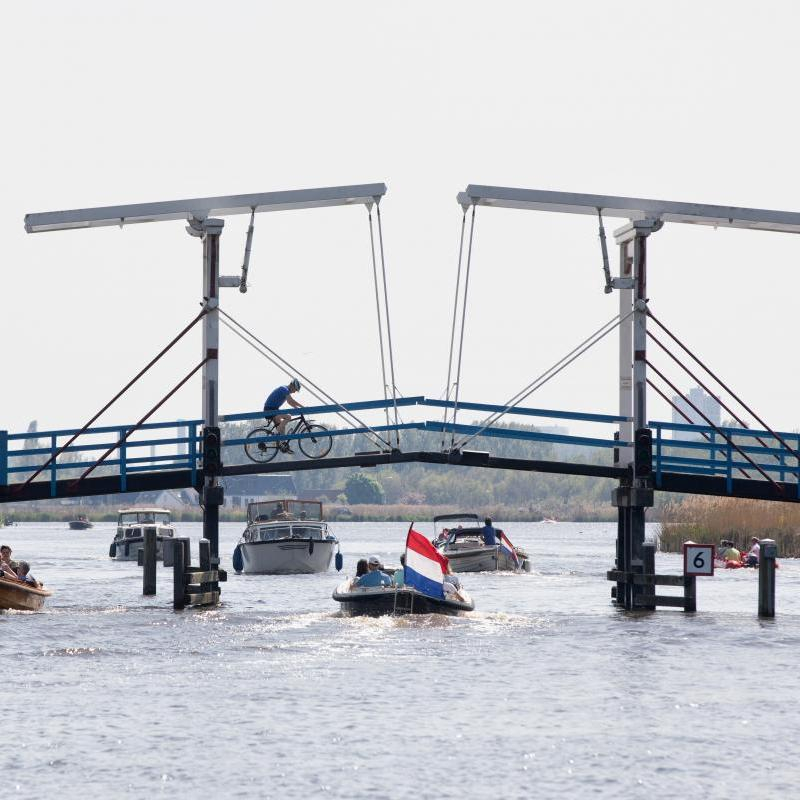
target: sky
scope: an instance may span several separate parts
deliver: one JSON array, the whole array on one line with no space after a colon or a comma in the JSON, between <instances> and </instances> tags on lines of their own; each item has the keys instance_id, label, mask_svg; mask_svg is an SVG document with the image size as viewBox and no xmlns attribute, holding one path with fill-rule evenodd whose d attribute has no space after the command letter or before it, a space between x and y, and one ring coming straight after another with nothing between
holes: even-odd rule
<instances>
[{"instance_id":1,"label":"sky","mask_svg":"<svg viewBox=\"0 0 800 800\"><path fill-rule=\"evenodd\" d=\"M202 246L177 222L34 234L23 231L26 212L375 182L389 186L382 209L396 378L400 393L440 397L445 388L461 217L455 195L471 183L799 211L796 82L800 11L795 3L695 2L363 2L87 2L18 2L5 10L0 63L3 94L2 278L0 428L20 432L35 418L40 430L81 426L200 310ZM774 429L800 429L800 375L791 362L798 307L800 238L786 234L668 225L649 240L650 308ZM596 220L589 217L479 207L476 220L461 381L462 400L502 403L617 313L618 295L605 295ZM248 293L223 288L221 305L341 402L379 398L382 388L367 217L363 206L260 214L256 220ZM612 414L617 412L618 361L616 335L611 335L525 402L534 407ZM220 352L220 412L256 411L284 375L223 328ZM199 329L99 420L113 425L138 420L202 358ZM222 274L239 274L248 218L226 217L221 246ZM201 416L200 378L194 378L154 418L164 420ZM649 395L648 417L666 421L672 414L660 397ZM607 220L612 268L617 267L612 232L623 220ZM652 360L665 369L669 361L653 349ZM691 379L669 372L688 390Z\"/></svg>"}]
</instances>

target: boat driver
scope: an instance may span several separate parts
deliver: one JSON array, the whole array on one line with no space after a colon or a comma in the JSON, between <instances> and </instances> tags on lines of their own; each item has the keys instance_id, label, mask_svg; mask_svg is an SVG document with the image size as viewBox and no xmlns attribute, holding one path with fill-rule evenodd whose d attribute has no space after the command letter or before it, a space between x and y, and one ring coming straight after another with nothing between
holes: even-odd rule
<instances>
[{"instance_id":1,"label":"boat driver","mask_svg":"<svg viewBox=\"0 0 800 800\"><path fill-rule=\"evenodd\" d=\"M495 528L493 527L491 518L487 517L484 521L484 526L482 530L483 541L486 546L491 546L493 547L497 545L497 533Z\"/></svg>"},{"instance_id":2,"label":"boat driver","mask_svg":"<svg viewBox=\"0 0 800 800\"><path fill-rule=\"evenodd\" d=\"M301 382L296 378L292 378L287 386L277 386L268 396L264 405L265 414L277 411L285 403L294 408L302 408L302 405L290 396L301 389ZM287 422L291 419L291 414L277 414L273 416L266 416L267 420L273 422L279 434L284 434ZM288 442L282 442L278 446L283 453L293 453Z\"/></svg>"}]
</instances>

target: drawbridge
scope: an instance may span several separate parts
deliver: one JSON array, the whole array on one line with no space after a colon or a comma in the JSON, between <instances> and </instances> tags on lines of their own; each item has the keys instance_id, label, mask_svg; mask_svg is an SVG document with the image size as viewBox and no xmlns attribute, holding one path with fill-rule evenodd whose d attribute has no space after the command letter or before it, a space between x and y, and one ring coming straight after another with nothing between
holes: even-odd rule
<instances>
[{"instance_id":1,"label":"drawbridge","mask_svg":"<svg viewBox=\"0 0 800 800\"><path fill-rule=\"evenodd\" d=\"M788 233L800 233L800 214L644 199L471 185L456 197L462 216L446 384L441 397L402 397L397 389L380 203L387 187L371 184L29 214L24 221L29 233L178 220L202 243L202 310L134 378L80 428L32 433L0 432L0 502L196 487L214 565L218 564L218 509L225 499L220 480L230 475L399 464L411 462L580 475L617 480L611 499L619 513L615 600L626 609L641 607L645 511L654 504L654 491L675 492L800 502L800 435L774 430L699 358L654 311L647 294L647 253L649 240L666 224L687 224ZM619 312L502 404L465 401L461 396L463 354L477 208L485 207L596 216L606 292L619 294ZM372 260L383 399L342 403L223 309L220 289L247 291L251 247L257 213L337 206L360 206L366 208ZM301 410L324 428L289 427L283 434L266 425L264 410L221 415L218 408L221 324L250 345L282 374L297 376L319 404ZM534 408L528 398L613 332L619 339L619 406L616 414ZM179 340L199 325L202 329L201 360L135 423L97 426L98 419ZM241 275L220 275L219 241L227 214L250 214ZM656 354L707 391L726 398L722 403L734 424L718 425L681 392ZM197 373L202 373L202 415L193 420L153 421L159 409ZM324 435L332 443L320 457L278 456L278 445L314 441ZM613 234L619 251L619 275L612 275L603 220L617 216L628 221ZM667 402L685 422L658 421L647 416L647 397L655 393ZM604 433L580 436L551 432L541 421L587 425ZM465 413L481 417L465 424ZM513 454L504 445L514 441Z\"/></svg>"}]
</instances>

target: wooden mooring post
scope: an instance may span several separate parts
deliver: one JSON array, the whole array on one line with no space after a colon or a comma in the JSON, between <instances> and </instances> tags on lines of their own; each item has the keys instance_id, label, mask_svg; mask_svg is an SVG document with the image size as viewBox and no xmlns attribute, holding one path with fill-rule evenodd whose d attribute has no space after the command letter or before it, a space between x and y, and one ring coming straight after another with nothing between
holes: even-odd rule
<instances>
[{"instance_id":1,"label":"wooden mooring post","mask_svg":"<svg viewBox=\"0 0 800 800\"><path fill-rule=\"evenodd\" d=\"M157 541L156 528L146 527L144 530L144 543L143 554L143 595L156 595L156 571Z\"/></svg>"},{"instance_id":2,"label":"wooden mooring post","mask_svg":"<svg viewBox=\"0 0 800 800\"><path fill-rule=\"evenodd\" d=\"M173 606L177 611L189 605L196 606L218 605L220 597L219 583L227 580L227 574L224 570L213 568L212 543L207 539L201 539L199 543L199 567L192 567L190 563L190 540L186 537L174 537L171 546L165 553L165 565L173 564Z\"/></svg>"}]
</instances>

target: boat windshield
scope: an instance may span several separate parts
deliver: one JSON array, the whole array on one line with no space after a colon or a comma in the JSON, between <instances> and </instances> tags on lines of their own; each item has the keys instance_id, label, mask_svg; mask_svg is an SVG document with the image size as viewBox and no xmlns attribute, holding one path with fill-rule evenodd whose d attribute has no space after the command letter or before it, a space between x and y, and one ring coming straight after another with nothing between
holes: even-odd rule
<instances>
[{"instance_id":1,"label":"boat windshield","mask_svg":"<svg viewBox=\"0 0 800 800\"><path fill-rule=\"evenodd\" d=\"M118 525L123 526L137 524L157 524L166 525L170 524L170 513L166 511L131 511L119 513Z\"/></svg>"},{"instance_id":2,"label":"boat windshield","mask_svg":"<svg viewBox=\"0 0 800 800\"><path fill-rule=\"evenodd\" d=\"M299 520L322 521L322 503L317 501L308 501L284 499L280 500L271 500L253 503L248 505L248 522L260 522L274 520Z\"/></svg>"},{"instance_id":3,"label":"boat windshield","mask_svg":"<svg viewBox=\"0 0 800 800\"><path fill-rule=\"evenodd\" d=\"M326 532L321 525L300 525L294 524L292 527L292 536L296 538L310 538L320 540L324 538L326 534Z\"/></svg>"}]
</instances>

